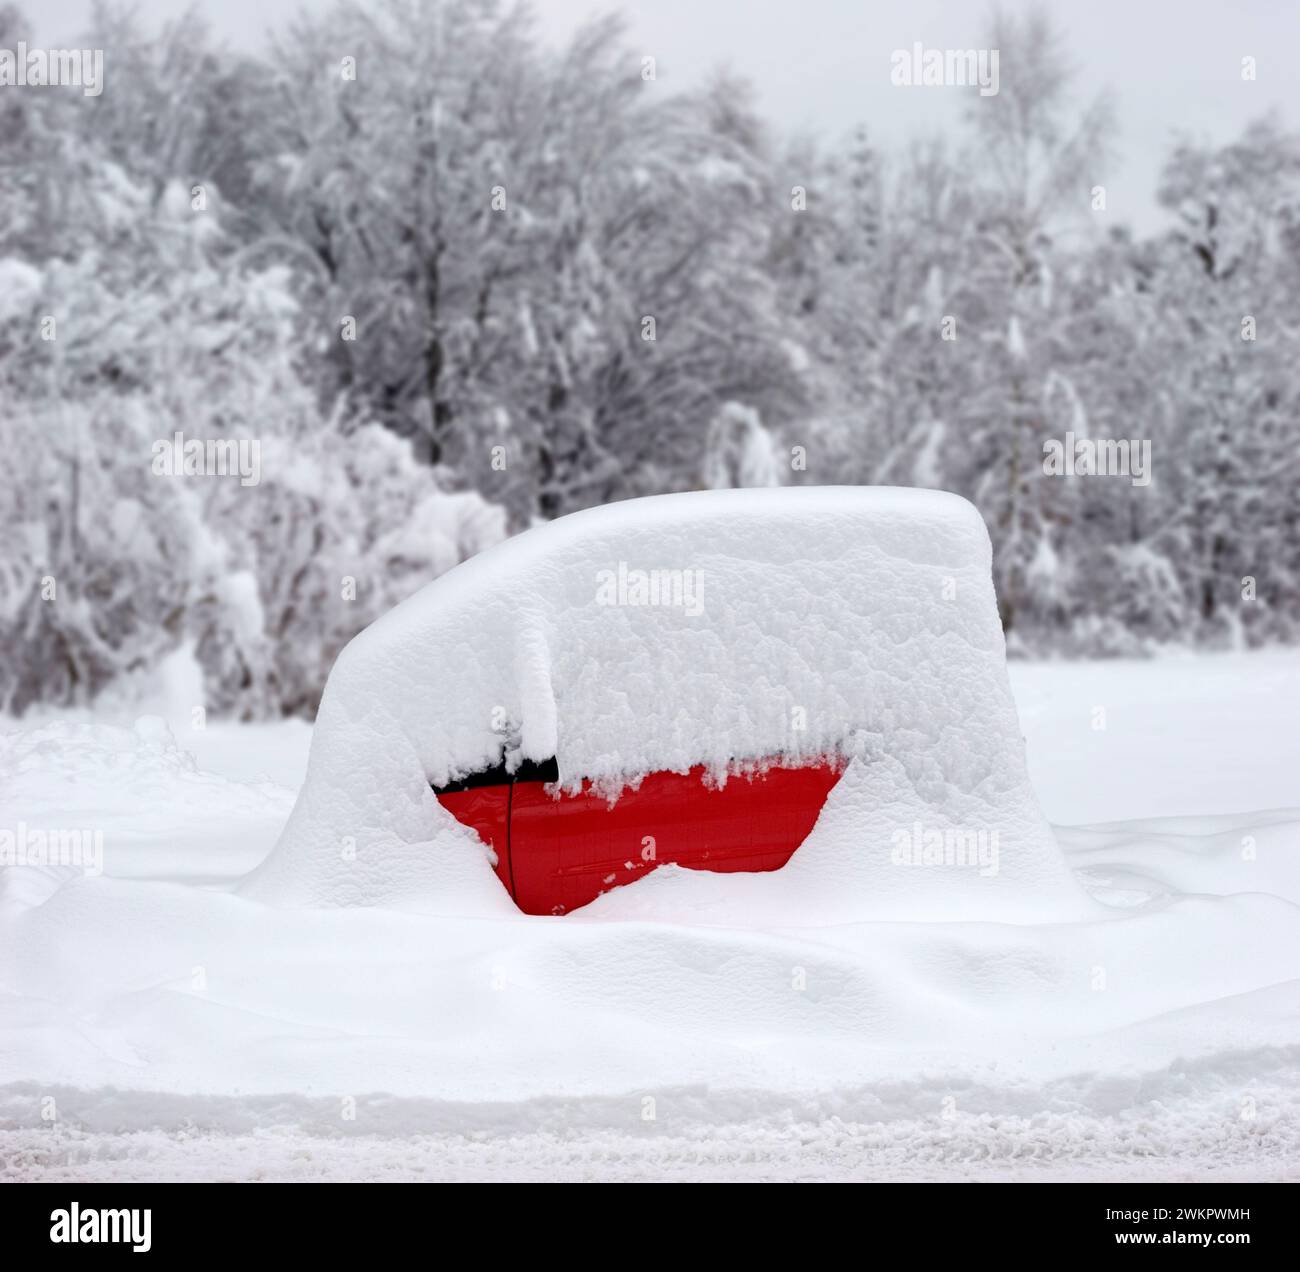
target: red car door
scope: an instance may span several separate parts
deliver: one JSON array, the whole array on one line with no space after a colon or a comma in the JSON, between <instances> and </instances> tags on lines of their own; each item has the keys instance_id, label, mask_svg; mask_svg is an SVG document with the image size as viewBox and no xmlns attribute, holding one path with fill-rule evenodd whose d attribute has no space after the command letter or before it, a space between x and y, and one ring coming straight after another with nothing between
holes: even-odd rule
<instances>
[{"instance_id":1,"label":"red car door","mask_svg":"<svg viewBox=\"0 0 1300 1272\"><path fill-rule=\"evenodd\" d=\"M580 793L555 795L546 786L557 778L553 763L525 766L511 780L500 770L438 793L439 801L498 852L498 874L522 911L532 914L564 914L666 862L713 871L769 871L783 867L812 828L842 768L831 763L795 768L774 768L753 777L731 777L724 786L706 786L703 767L684 774L659 772L646 776L636 789L626 788L612 805L585 785Z\"/></svg>"},{"instance_id":2,"label":"red car door","mask_svg":"<svg viewBox=\"0 0 1300 1272\"><path fill-rule=\"evenodd\" d=\"M719 872L776 870L786 863L811 830L839 771L826 766L774 769L753 778L732 777L721 788L705 785L703 767L684 774L661 772L648 775L635 790L626 788L612 805L585 784L581 794L554 797L539 780L515 783L510 814L511 855L515 902L528 914L563 914L665 863Z\"/></svg>"}]
</instances>

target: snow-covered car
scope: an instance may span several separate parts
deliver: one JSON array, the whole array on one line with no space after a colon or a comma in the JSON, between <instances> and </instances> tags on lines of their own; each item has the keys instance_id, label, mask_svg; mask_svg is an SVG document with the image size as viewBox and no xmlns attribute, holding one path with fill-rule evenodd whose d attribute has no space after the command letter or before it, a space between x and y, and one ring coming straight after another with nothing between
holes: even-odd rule
<instances>
[{"instance_id":1,"label":"snow-covered car","mask_svg":"<svg viewBox=\"0 0 1300 1272\"><path fill-rule=\"evenodd\" d=\"M305 785L278 846L242 887L247 894L300 904L395 904L445 913L565 915L583 907L688 883L703 899L712 879L745 877L746 908L834 920L950 912L987 918L1076 914L1082 901L1029 786L991 579L989 538L977 510L958 496L914 489L811 487L699 492L635 500L587 510L532 529L452 569L361 633L339 656L322 697Z\"/></svg>"}]
</instances>

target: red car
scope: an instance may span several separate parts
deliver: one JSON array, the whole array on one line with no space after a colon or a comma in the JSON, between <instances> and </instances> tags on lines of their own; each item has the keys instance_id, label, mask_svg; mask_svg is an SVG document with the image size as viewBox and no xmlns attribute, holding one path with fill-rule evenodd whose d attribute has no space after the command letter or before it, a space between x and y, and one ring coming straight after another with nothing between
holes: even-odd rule
<instances>
[{"instance_id":1,"label":"red car","mask_svg":"<svg viewBox=\"0 0 1300 1272\"><path fill-rule=\"evenodd\" d=\"M547 785L558 780L556 763L526 763L510 776L502 766L435 790L439 802L497 852L496 872L520 909L529 914L559 915L571 911L665 863L721 872L775 870L786 864L813 827L828 794L843 770L833 761L798 768L774 767L753 777L733 776L722 786L705 784L702 766L685 773L658 772L647 775L635 789L625 788L613 804L584 785L580 794L557 794Z\"/></svg>"}]
</instances>

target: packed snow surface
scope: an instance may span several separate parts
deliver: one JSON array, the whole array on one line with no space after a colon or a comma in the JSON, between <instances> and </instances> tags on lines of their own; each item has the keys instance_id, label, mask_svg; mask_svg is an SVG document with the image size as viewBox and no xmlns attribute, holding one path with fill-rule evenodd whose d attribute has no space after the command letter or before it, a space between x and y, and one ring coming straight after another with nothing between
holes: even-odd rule
<instances>
[{"instance_id":1,"label":"packed snow surface","mask_svg":"<svg viewBox=\"0 0 1300 1272\"><path fill-rule=\"evenodd\" d=\"M389 613L348 645L332 670L319 713L306 784L275 852L241 892L274 904L361 904L505 919L513 912L477 839L440 807L429 788L503 761L557 759L562 786L593 779L611 796L650 772L706 765L717 781L738 769L840 756L849 763L808 840L780 876L684 878L660 871L649 890L599 903L604 916L692 912L699 921L771 926L843 923L866 919L1072 920L1093 910L1069 874L1028 782L992 584L988 534L973 505L943 492L845 487L705 492L656 497L600 507L541 526L452 570ZM981 869L899 869L900 835L921 844L969 834L992 846Z\"/></svg>"}]
</instances>

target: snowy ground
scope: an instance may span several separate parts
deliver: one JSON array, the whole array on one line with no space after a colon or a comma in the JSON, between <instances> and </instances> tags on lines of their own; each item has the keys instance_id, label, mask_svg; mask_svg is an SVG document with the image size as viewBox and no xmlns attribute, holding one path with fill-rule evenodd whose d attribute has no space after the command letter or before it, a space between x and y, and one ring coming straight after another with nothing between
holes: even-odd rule
<instances>
[{"instance_id":1,"label":"snowy ground","mask_svg":"<svg viewBox=\"0 0 1300 1272\"><path fill-rule=\"evenodd\" d=\"M1029 927L986 923L869 923L762 931L663 921L449 919L389 910L291 911L255 904L226 891L276 840L304 771L309 730L301 725L190 728L184 715L172 721L176 744L159 725L65 716L0 732L0 827L98 828L104 835L104 878L70 866L0 873L0 1178L799 1178L1297 1178L1300 1169L1300 656L1271 653L1133 663L1045 664L1011 668L1035 785L1071 864L1104 908L1094 920ZM641 885L653 909L657 875Z\"/></svg>"}]
</instances>

